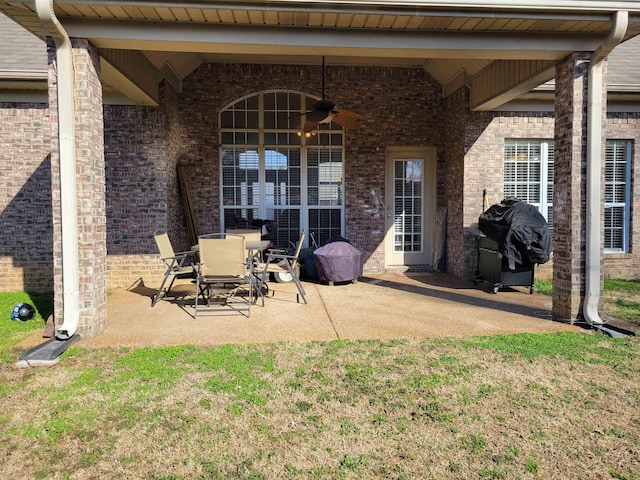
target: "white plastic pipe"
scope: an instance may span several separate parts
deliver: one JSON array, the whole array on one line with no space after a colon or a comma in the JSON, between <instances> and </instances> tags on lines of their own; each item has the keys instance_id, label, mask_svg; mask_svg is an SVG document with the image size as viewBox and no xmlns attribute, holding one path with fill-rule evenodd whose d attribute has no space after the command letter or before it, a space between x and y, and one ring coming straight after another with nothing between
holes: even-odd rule
<instances>
[{"instance_id":1,"label":"white plastic pipe","mask_svg":"<svg viewBox=\"0 0 640 480\"><path fill-rule=\"evenodd\" d=\"M36 11L44 28L54 40L56 45L57 104L60 174L61 227L62 241L63 308L62 323L56 327L56 339L65 340L75 335L79 321L79 278L76 175L75 118L73 83L74 78L72 46L69 37L54 13L53 0L35 0Z\"/></svg>"},{"instance_id":2,"label":"white plastic pipe","mask_svg":"<svg viewBox=\"0 0 640 480\"><path fill-rule=\"evenodd\" d=\"M628 24L628 12L624 11L614 13L612 29L604 43L595 51L589 67L588 86L587 137L586 234L586 246L585 297L583 304L583 314L586 321L589 325L600 325L604 323L598 312L601 284L601 212L602 116L606 114L602 101L603 93L603 61L607 56L620 42L624 37Z\"/></svg>"}]
</instances>

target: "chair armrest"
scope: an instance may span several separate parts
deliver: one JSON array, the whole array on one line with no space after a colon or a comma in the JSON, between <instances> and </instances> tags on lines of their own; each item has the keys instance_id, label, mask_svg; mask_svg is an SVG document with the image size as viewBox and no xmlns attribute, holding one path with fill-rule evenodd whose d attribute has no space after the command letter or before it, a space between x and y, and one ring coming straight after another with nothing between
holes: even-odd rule
<instances>
[{"instance_id":1,"label":"chair armrest","mask_svg":"<svg viewBox=\"0 0 640 480\"><path fill-rule=\"evenodd\" d=\"M194 257L193 252L183 252L176 254L172 257L165 257L160 259L169 265L169 262L174 269L180 268L184 266L192 265ZM190 253L184 255L182 253ZM187 260L191 260L188 263Z\"/></svg>"},{"instance_id":2,"label":"chair armrest","mask_svg":"<svg viewBox=\"0 0 640 480\"><path fill-rule=\"evenodd\" d=\"M271 248L267 250L269 250L269 254L285 254L287 251L287 249L281 248Z\"/></svg>"},{"instance_id":3,"label":"chair armrest","mask_svg":"<svg viewBox=\"0 0 640 480\"><path fill-rule=\"evenodd\" d=\"M196 252L192 250L187 250L189 251L185 251L174 253L175 258L176 257L193 257Z\"/></svg>"},{"instance_id":4,"label":"chair armrest","mask_svg":"<svg viewBox=\"0 0 640 480\"><path fill-rule=\"evenodd\" d=\"M267 263L271 262L273 260L294 260L296 257L294 255L290 255L274 253L269 253L267 256Z\"/></svg>"}]
</instances>

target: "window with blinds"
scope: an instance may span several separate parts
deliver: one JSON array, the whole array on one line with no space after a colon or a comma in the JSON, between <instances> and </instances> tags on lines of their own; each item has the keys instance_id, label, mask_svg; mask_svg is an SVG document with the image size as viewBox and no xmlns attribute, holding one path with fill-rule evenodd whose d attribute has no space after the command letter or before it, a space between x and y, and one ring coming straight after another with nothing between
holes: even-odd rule
<instances>
[{"instance_id":1,"label":"window with blinds","mask_svg":"<svg viewBox=\"0 0 640 480\"><path fill-rule=\"evenodd\" d=\"M608 140L606 144L605 167L605 188L604 195L605 206L604 229L604 252L629 252L630 202L630 186L631 156L632 142L627 140Z\"/></svg>"},{"instance_id":2,"label":"window with blinds","mask_svg":"<svg viewBox=\"0 0 640 480\"><path fill-rule=\"evenodd\" d=\"M300 132L305 116L317 99L296 92L282 91L265 91L242 98L227 106L220 114L222 219L222 228L249 224L256 219L273 221L276 229L275 243L279 246L288 246L298 240L301 228L312 234L318 243L343 232L344 202L343 181L344 131L338 124L321 122L316 130L306 135Z\"/></svg>"},{"instance_id":3,"label":"window with blinds","mask_svg":"<svg viewBox=\"0 0 640 480\"><path fill-rule=\"evenodd\" d=\"M542 140L507 140L505 143L503 169L503 185L505 198L514 197L537 207L548 223L552 227L553 200L554 150L554 142Z\"/></svg>"}]
</instances>

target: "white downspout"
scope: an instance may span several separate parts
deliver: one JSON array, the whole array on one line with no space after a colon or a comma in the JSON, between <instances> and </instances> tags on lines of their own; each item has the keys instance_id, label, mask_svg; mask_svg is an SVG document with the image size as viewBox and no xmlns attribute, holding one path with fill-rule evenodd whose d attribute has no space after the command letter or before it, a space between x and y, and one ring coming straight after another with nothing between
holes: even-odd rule
<instances>
[{"instance_id":1,"label":"white downspout","mask_svg":"<svg viewBox=\"0 0 640 480\"><path fill-rule=\"evenodd\" d=\"M587 137L586 235L586 250L585 297L583 305L583 314L587 323L591 325L600 325L604 323L598 312L601 284L600 278L601 274L601 210L602 116L606 114L602 103L603 91L603 61L608 55L623 39L628 25L628 11L619 11L614 14L612 29L604 43L595 51L589 67L588 84Z\"/></svg>"},{"instance_id":2,"label":"white downspout","mask_svg":"<svg viewBox=\"0 0 640 480\"><path fill-rule=\"evenodd\" d=\"M74 78L72 46L69 37L54 13L53 0L36 0L35 5L37 14L43 26L54 40L56 45L57 104L60 174L61 229L62 239L63 311L63 323L56 327L56 338L63 340L71 338L76 332L79 321L79 269L76 185L75 116L73 83Z\"/></svg>"}]
</instances>

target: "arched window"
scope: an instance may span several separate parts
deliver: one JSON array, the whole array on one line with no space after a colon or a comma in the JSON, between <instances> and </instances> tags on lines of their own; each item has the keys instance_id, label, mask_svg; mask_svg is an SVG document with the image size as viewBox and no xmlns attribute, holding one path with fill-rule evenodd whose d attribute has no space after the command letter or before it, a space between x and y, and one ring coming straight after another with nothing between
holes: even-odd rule
<instances>
[{"instance_id":1,"label":"arched window","mask_svg":"<svg viewBox=\"0 0 640 480\"><path fill-rule=\"evenodd\" d=\"M280 91L265 91L242 98L227 106L220 114L221 164L221 203L223 228L256 224L263 220L273 221L275 233L274 243L279 246L289 246L291 242L296 242L302 228L320 243L332 236L342 234L344 222L343 189L344 131L335 123L322 123L310 134L302 134L301 129L305 116L317 99L298 92Z\"/></svg>"}]
</instances>

